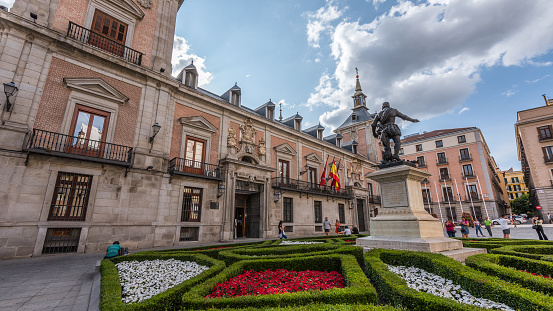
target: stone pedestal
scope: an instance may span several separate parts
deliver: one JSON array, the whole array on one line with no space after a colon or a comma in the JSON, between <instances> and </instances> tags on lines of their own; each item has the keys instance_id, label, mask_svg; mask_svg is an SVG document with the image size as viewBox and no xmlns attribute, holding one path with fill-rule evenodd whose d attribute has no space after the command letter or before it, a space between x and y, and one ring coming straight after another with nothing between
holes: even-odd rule
<instances>
[{"instance_id":1,"label":"stone pedestal","mask_svg":"<svg viewBox=\"0 0 553 311\"><path fill-rule=\"evenodd\" d=\"M420 182L432 175L427 172L405 165L401 165L379 170L366 176L380 184L382 204L378 216L372 219L370 223L371 236L357 239L357 245L366 249L377 248L433 252L449 252L457 250L454 254L464 253L461 241L444 237L442 223L427 212L424 207ZM471 249L471 256L475 249ZM486 249L482 251L476 251L485 253Z\"/></svg>"}]
</instances>

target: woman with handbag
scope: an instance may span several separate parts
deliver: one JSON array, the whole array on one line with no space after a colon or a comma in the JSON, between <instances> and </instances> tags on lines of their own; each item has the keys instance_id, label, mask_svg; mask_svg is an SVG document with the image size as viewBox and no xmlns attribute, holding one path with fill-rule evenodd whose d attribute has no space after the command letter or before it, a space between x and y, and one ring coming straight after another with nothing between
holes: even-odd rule
<instances>
[{"instance_id":1,"label":"woman with handbag","mask_svg":"<svg viewBox=\"0 0 553 311\"><path fill-rule=\"evenodd\" d=\"M338 219L336 219L335 226L336 226L335 230L336 234L340 235L341 233L342 235L341 230L341 224Z\"/></svg>"},{"instance_id":2,"label":"woman with handbag","mask_svg":"<svg viewBox=\"0 0 553 311\"><path fill-rule=\"evenodd\" d=\"M468 225L469 227L469 221L463 219L460 223L461 227L461 231L463 239L464 238L468 238L469 232Z\"/></svg>"},{"instance_id":3,"label":"woman with handbag","mask_svg":"<svg viewBox=\"0 0 553 311\"><path fill-rule=\"evenodd\" d=\"M287 237L284 233L284 231L285 225L284 227L283 222L282 219L279 223L278 228L279 228L279 232L278 237L279 235L279 239L283 239L281 238L287 239Z\"/></svg>"},{"instance_id":4,"label":"woman with handbag","mask_svg":"<svg viewBox=\"0 0 553 311\"><path fill-rule=\"evenodd\" d=\"M448 237L455 237L455 226L451 219L452 218L448 218L448 219L445 224L447 235L448 233Z\"/></svg>"},{"instance_id":5,"label":"woman with handbag","mask_svg":"<svg viewBox=\"0 0 553 311\"><path fill-rule=\"evenodd\" d=\"M544 232L542 224L543 224L543 220L539 218L536 216L537 217L533 217L532 222L533 223L532 228L536 230L537 234L538 234L539 240L548 240L548 239Z\"/></svg>"}]
</instances>

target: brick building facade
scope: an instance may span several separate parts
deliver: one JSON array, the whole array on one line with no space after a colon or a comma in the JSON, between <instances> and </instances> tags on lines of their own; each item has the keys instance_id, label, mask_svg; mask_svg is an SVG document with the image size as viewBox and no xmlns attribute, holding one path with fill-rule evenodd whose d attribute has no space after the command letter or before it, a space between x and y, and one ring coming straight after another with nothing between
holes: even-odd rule
<instances>
[{"instance_id":1,"label":"brick building facade","mask_svg":"<svg viewBox=\"0 0 553 311\"><path fill-rule=\"evenodd\" d=\"M115 240L132 249L193 244L197 241L227 241L242 238L275 238L282 219L291 235L315 234L322 231L322 218L339 219L343 225L356 225L365 231L379 203L378 186L365 178L378 159L378 146L367 131L370 119L358 79L353 101L354 110L346 123L331 136L322 137L323 126L301 129L302 116L296 115L280 120L275 118L275 105L270 101L252 110L241 103L241 90L236 84L220 96L197 86L198 74L193 65L188 66L175 78L171 76L171 57L176 16L183 0L16 0L10 12L0 11L0 79L5 83L13 82L19 91L1 106L0 145L0 258L35 256L45 253L102 251ZM339 173L343 189L339 191L318 184L328 159L341 163ZM30 13L38 15L35 22Z\"/></svg>"}]
</instances>

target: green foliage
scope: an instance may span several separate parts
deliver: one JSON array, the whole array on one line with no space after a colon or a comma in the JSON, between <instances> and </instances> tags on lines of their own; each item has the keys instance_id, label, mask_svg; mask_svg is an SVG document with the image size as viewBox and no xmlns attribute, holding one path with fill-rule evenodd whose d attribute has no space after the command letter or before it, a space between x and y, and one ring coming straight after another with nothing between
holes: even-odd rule
<instances>
[{"instance_id":1,"label":"green foliage","mask_svg":"<svg viewBox=\"0 0 553 311\"><path fill-rule=\"evenodd\" d=\"M184 307L188 309L228 308L256 307L254 308L305 305L316 303L338 304L343 303L349 304L362 303L377 303L376 292L359 266L354 256L334 254L333 255L278 259L248 260L236 262L203 284L195 287L183 296ZM286 269L294 271L314 270L323 271L339 271L344 277L346 287L322 291L306 291L302 292L255 296L243 296L231 298L205 298L218 283L224 282L248 270L263 271L269 269Z\"/></svg>"},{"instance_id":2,"label":"green foliage","mask_svg":"<svg viewBox=\"0 0 553 311\"><path fill-rule=\"evenodd\" d=\"M474 227L474 221L472 215L471 216L470 212L463 212L462 215L462 220L466 220L469 221L469 227Z\"/></svg>"},{"instance_id":3,"label":"green foliage","mask_svg":"<svg viewBox=\"0 0 553 311\"><path fill-rule=\"evenodd\" d=\"M111 260L103 260L101 264L100 271L102 279L100 291L100 309L104 311L109 310L167 310L175 310L180 309L182 302L182 295L194 286L217 274L225 268L224 263L202 254L159 254L157 255L148 253L146 254L136 254L125 256L117 257ZM203 272L195 277L188 280L166 291L141 302L128 304L122 302L121 289L118 272L116 268L115 264L123 261L134 261L155 260L157 259L161 260L174 259L184 261L192 261L202 265L208 266L209 270Z\"/></svg>"},{"instance_id":4,"label":"green foliage","mask_svg":"<svg viewBox=\"0 0 553 311\"><path fill-rule=\"evenodd\" d=\"M536 276L519 270L524 270L533 273L550 276L553 275L553 263L549 262L533 260L526 258L513 256L492 254L481 254L466 258L466 265L489 275L498 277L506 281L519 284L524 287L549 295L553 294L553 281L540 276Z\"/></svg>"},{"instance_id":5,"label":"green foliage","mask_svg":"<svg viewBox=\"0 0 553 311\"><path fill-rule=\"evenodd\" d=\"M553 261L553 248L551 244L548 240L547 243L548 245L542 245L546 243L542 243L535 245L528 244L516 245L508 245L497 248L492 249L491 253L507 255L523 257L532 259L541 260Z\"/></svg>"},{"instance_id":6,"label":"green foliage","mask_svg":"<svg viewBox=\"0 0 553 311\"><path fill-rule=\"evenodd\" d=\"M516 310L553 310L553 299L548 296L531 291L516 284L511 284L500 279L475 270L440 254L402 251L397 251L377 249L365 254L366 264L368 275L375 285L381 297L384 301L393 305L405 307L410 310L472 310L473 307L461 304L451 300L416 291L407 287L406 282L396 275L388 270L385 264L413 266L448 279L459 285L476 297L480 297L507 304Z\"/></svg>"},{"instance_id":7,"label":"green foliage","mask_svg":"<svg viewBox=\"0 0 553 311\"><path fill-rule=\"evenodd\" d=\"M235 310L248 311L257 311L261 310L266 311L394 311L403 310L405 309L400 309L389 306L364 305L362 304L311 304L304 306L289 306L285 307L263 308L252 307L236 309L232 308L214 309L207 309L210 310L235 311Z\"/></svg>"},{"instance_id":8,"label":"green foliage","mask_svg":"<svg viewBox=\"0 0 553 311\"><path fill-rule=\"evenodd\" d=\"M515 199L510 201L511 207L512 212L516 214L525 214L532 213L532 207L529 200L529 196L528 194L524 194L519 197Z\"/></svg>"}]
</instances>

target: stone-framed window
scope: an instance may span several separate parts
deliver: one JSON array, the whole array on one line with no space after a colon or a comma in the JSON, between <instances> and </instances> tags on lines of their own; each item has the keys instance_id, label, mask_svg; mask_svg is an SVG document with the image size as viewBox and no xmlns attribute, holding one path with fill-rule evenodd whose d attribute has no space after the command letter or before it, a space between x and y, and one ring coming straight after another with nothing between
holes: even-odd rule
<instances>
[{"instance_id":1,"label":"stone-framed window","mask_svg":"<svg viewBox=\"0 0 553 311\"><path fill-rule=\"evenodd\" d=\"M452 187L448 186L446 187L442 187L443 202L456 202L455 197L453 193Z\"/></svg>"},{"instance_id":2,"label":"stone-framed window","mask_svg":"<svg viewBox=\"0 0 553 311\"><path fill-rule=\"evenodd\" d=\"M464 143L466 142L466 138L465 135L459 135L461 136L457 136L458 140L458 143Z\"/></svg>"},{"instance_id":3,"label":"stone-framed window","mask_svg":"<svg viewBox=\"0 0 553 311\"><path fill-rule=\"evenodd\" d=\"M316 186L318 183L317 168L312 167L308 167L307 174L308 172L307 180L308 182L311 186L312 187Z\"/></svg>"},{"instance_id":4,"label":"stone-framed window","mask_svg":"<svg viewBox=\"0 0 553 311\"><path fill-rule=\"evenodd\" d=\"M443 180L450 179L448 168L447 167L445 168L440 168L439 173L440 171L440 179Z\"/></svg>"},{"instance_id":5,"label":"stone-framed window","mask_svg":"<svg viewBox=\"0 0 553 311\"><path fill-rule=\"evenodd\" d=\"M474 172L471 164L467 164L462 166L463 172L463 177L470 177L474 176Z\"/></svg>"},{"instance_id":6,"label":"stone-framed window","mask_svg":"<svg viewBox=\"0 0 553 311\"><path fill-rule=\"evenodd\" d=\"M460 154L460 158L462 161L466 160L470 160L471 158L470 153L468 148L464 148L459 150Z\"/></svg>"},{"instance_id":7,"label":"stone-framed window","mask_svg":"<svg viewBox=\"0 0 553 311\"><path fill-rule=\"evenodd\" d=\"M340 223L344 223L346 222L345 217L345 209L344 204L340 203L338 205L338 209L339 221Z\"/></svg>"},{"instance_id":8,"label":"stone-framed window","mask_svg":"<svg viewBox=\"0 0 553 311\"><path fill-rule=\"evenodd\" d=\"M58 174L48 217L48 221L84 221L89 200L92 181L92 176L87 175L63 172L58 172Z\"/></svg>"},{"instance_id":9,"label":"stone-framed window","mask_svg":"<svg viewBox=\"0 0 553 311\"><path fill-rule=\"evenodd\" d=\"M83 105L77 104L75 107L74 114L71 123L70 135L75 137L72 138L67 151L77 153L81 155L96 156L96 152L102 154L104 145L102 142L106 142L110 117L111 114L108 112L88 107Z\"/></svg>"},{"instance_id":10,"label":"stone-framed window","mask_svg":"<svg viewBox=\"0 0 553 311\"><path fill-rule=\"evenodd\" d=\"M314 207L315 223L322 223L322 202L320 201L314 201Z\"/></svg>"},{"instance_id":11,"label":"stone-framed window","mask_svg":"<svg viewBox=\"0 0 553 311\"><path fill-rule=\"evenodd\" d=\"M206 140L205 140L190 136L187 136L186 139L184 158L184 166L186 170L198 170L200 174L203 168L205 161L206 146L207 144Z\"/></svg>"},{"instance_id":12,"label":"stone-framed window","mask_svg":"<svg viewBox=\"0 0 553 311\"><path fill-rule=\"evenodd\" d=\"M417 166L420 167L424 167L426 166L425 157L423 156L418 156L416 160L417 162Z\"/></svg>"},{"instance_id":13,"label":"stone-framed window","mask_svg":"<svg viewBox=\"0 0 553 311\"><path fill-rule=\"evenodd\" d=\"M194 241L198 241L199 239L199 228L197 227L181 227L180 230L179 238L179 242Z\"/></svg>"},{"instance_id":14,"label":"stone-framed window","mask_svg":"<svg viewBox=\"0 0 553 311\"><path fill-rule=\"evenodd\" d=\"M414 147L416 147L416 151L419 152L419 151L423 151L422 144L419 144Z\"/></svg>"},{"instance_id":15,"label":"stone-framed window","mask_svg":"<svg viewBox=\"0 0 553 311\"><path fill-rule=\"evenodd\" d=\"M466 185L467 195L467 199L470 200L477 200L479 199L478 194L477 184L468 184Z\"/></svg>"},{"instance_id":16,"label":"stone-framed window","mask_svg":"<svg viewBox=\"0 0 553 311\"><path fill-rule=\"evenodd\" d=\"M436 142L435 140L436 148L440 148L443 147L443 141L441 140L437 140Z\"/></svg>"},{"instance_id":17,"label":"stone-framed window","mask_svg":"<svg viewBox=\"0 0 553 311\"><path fill-rule=\"evenodd\" d=\"M426 188L424 188L423 190L422 188L422 192L423 202L426 203L431 203L432 201L431 197L431 193L430 189Z\"/></svg>"},{"instance_id":18,"label":"stone-framed window","mask_svg":"<svg viewBox=\"0 0 553 311\"><path fill-rule=\"evenodd\" d=\"M94 13L93 21L90 30L98 34L123 45L125 45L128 27L127 24L105 13L100 10L96 9ZM96 39L96 36L91 36L89 42L93 45L101 49L107 50L119 56L123 56L124 50L123 48L114 48L110 41Z\"/></svg>"},{"instance_id":19,"label":"stone-framed window","mask_svg":"<svg viewBox=\"0 0 553 311\"><path fill-rule=\"evenodd\" d=\"M437 163L439 164L443 164L447 163L447 159L446 154L445 152L439 152L441 153L437 153Z\"/></svg>"},{"instance_id":20,"label":"stone-framed window","mask_svg":"<svg viewBox=\"0 0 553 311\"><path fill-rule=\"evenodd\" d=\"M283 200L283 222L288 223L292 223L293 221L293 198L284 197Z\"/></svg>"},{"instance_id":21,"label":"stone-framed window","mask_svg":"<svg viewBox=\"0 0 553 311\"><path fill-rule=\"evenodd\" d=\"M542 141L540 140L552 139L553 137L552 133L552 129L551 125L544 125L546 126L541 126L537 128L539 136L539 140Z\"/></svg>"},{"instance_id":22,"label":"stone-framed window","mask_svg":"<svg viewBox=\"0 0 553 311\"><path fill-rule=\"evenodd\" d=\"M278 175L280 182L287 183L289 183L290 177L290 161L279 159L278 162Z\"/></svg>"},{"instance_id":23,"label":"stone-framed window","mask_svg":"<svg viewBox=\"0 0 553 311\"><path fill-rule=\"evenodd\" d=\"M200 222L201 217L202 197L202 189L189 187L184 187L183 196L182 208L181 219L182 222Z\"/></svg>"}]
</instances>

